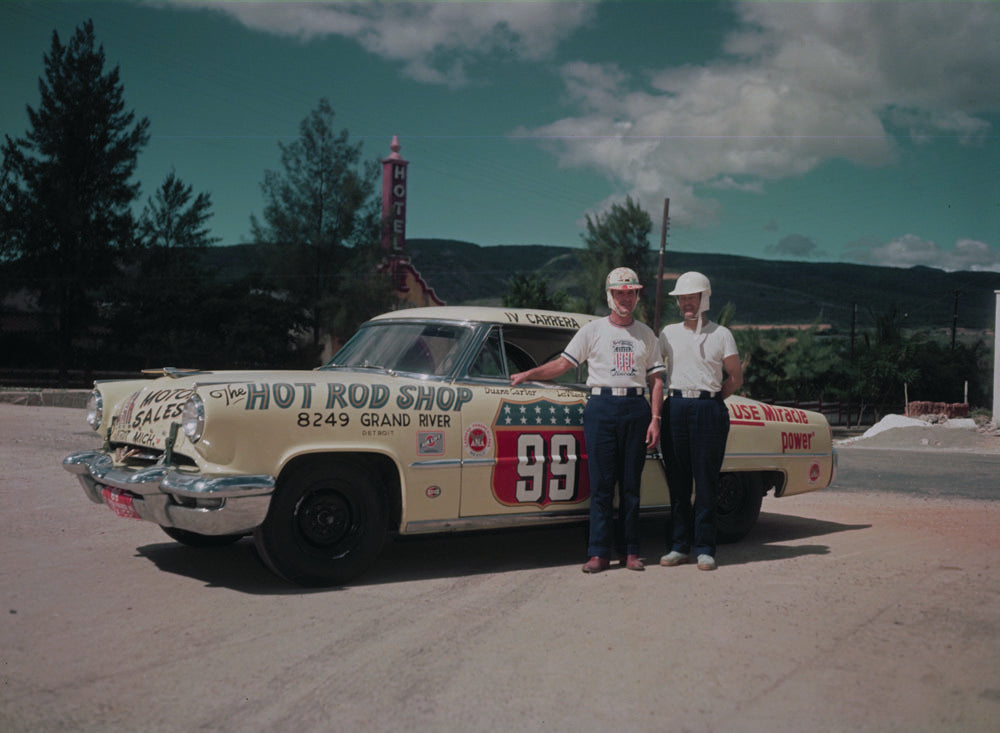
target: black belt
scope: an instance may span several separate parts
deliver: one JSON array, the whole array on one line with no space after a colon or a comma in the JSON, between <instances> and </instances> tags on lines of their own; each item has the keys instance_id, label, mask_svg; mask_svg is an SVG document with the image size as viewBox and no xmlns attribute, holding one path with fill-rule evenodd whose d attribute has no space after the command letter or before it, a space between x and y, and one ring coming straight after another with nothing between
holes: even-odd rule
<instances>
[{"instance_id":1,"label":"black belt","mask_svg":"<svg viewBox=\"0 0 1000 733\"><path fill-rule=\"evenodd\" d=\"M691 390L669 389L669 396L674 397L694 399L713 399L722 393L719 392L714 392L703 390Z\"/></svg>"},{"instance_id":2,"label":"black belt","mask_svg":"<svg viewBox=\"0 0 1000 733\"><path fill-rule=\"evenodd\" d=\"M643 396L645 393L645 389L640 387L594 387L590 389L592 395L612 396Z\"/></svg>"}]
</instances>

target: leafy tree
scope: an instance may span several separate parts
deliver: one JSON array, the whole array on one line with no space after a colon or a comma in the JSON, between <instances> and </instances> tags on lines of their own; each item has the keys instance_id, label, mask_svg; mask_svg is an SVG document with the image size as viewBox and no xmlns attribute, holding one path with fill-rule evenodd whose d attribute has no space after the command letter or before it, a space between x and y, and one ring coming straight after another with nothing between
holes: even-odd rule
<instances>
[{"instance_id":1,"label":"leafy tree","mask_svg":"<svg viewBox=\"0 0 1000 733\"><path fill-rule=\"evenodd\" d=\"M115 277L115 264L134 244L134 221L130 207L138 195L139 185L131 182L140 148L148 142L148 119L135 120L134 112L126 111L118 67L106 73L103 47L95 48L94 24L89 20L77 29L67 46L53 31L50 52L44 56L45 76L39 80L41 100L39 108L26 107L31 127L25 136L15 140L5 135L0 183L0 259L19 261L37 286L43 306L56 315L59 372L64 375L70 361L74 336L85 334L93 312L85 292Z\"/></svg>"},{"instance_id":2,"label":"leafy tree","mask_svg":"<svg viewBox=\"0 0 1000 733\"><path fill-rule=\"evenodd\" d=\"M223 340L216 329L204 329L204 323L226 323L225 336L232 332L229 309L219 310L222 303L215 295L221 288L200 263L199 252L220 239L210 236L206 223L211 216L211 199L207 192L194 196L191 185L185 185L172 170L152 197L148 198L137 228L137 244L141 246L131 264L123 268L118 279L101 297L102 313L114 337L114 347L127 349L118 356L124 364L134 364L137 354L142 357L141 367L161 367L165 365L221 366L233 353L220 347ZM202 343L206 341L221 344L213 353ZM230 297L238 300L232 285L225 285Z\"/></svg>"},{"instance_id":3,"label":"leafy tree","mask_svg":"<svg viewBox=\"0 0 1000 733\"><path fill-rule=\"evenodd\" d=\"M919 340L905 337L902 326L902 318L897 308L893 307L885 313L873 316L875 323L874 333L864 333L861 346L856 357L851 379L854 396L859 400L859 422L868 408L872 410L877 422L885 411L903 402L904 385L914 381L919 371L913 366L914 356L919 349Z\"/></svg>"},{"instance_id":4,"label":"leafy tree","mask_svg":"<svg viewBox=\"0 0 1000 733\"><path fill-rule=\"evenodd\" d=\"M819 334L818 326L814 324L811 328L802 331L749 329L734 331L744 368L744 393L756 399L781 401L786 400L808 401L841 399L846 396L847 366L842 354L843 346L841 342L825 338Z\"/></svg>"},{"instance_id":5,"label":"leafy tree","mask_svg":"<svg viewBox=\"0 0 1000 733\"><path fill-rule=\"evenodd\" d=\"M616 267L629 267L635 271L644 285L651 286L656 281L649 255L649 238L652 228L652 222L649 214L628 196L623 204L613 204L607 214L586 217L586 231L582 236L587 247L581 258L584 268L584 281L583 288L588 310L595 311L606 309L605 279L608 273ZM645 303L640 300L636 315L641 319L645 318Z\"/></svg>"},{"instance_id":6,"label":"leafy tree","mask_svg":"<svg viewBox=\"0 0 1000 733\"><path fill-rule=\"evenodd\" d=\"M991 393L992 351L982 339L971 343L957 343L954 348L939 340L928 339L920 339L919 348L914 350L912 357L916 375L908 385L910 399L940 402L960 402L966 398L966 384L968 388L968 401L970 405L989 406Z\"/></svg>"},{"instance_id":7,"label":"leafy tree","mask_svg":"<svg viewBox=\"0 0 1000 733\"><path fill-rule=\"evenodd\" d=\"M299 308L262 287L262 283L252 276L236 283L217 282L207 278L185 279L182 286L153 278L141 281L129 294L127 302L131 307L116 308L107 320L119 337L109 341L103 353L120 368L136 369L169 366L204 368L276 368L305 366L292 333L299 324Z\"/></svg>"},{"instance_id":8,"label":"leafy tree","mask_svg":"<svg viewBox=\"0 0 1000 733\"><path fill-rule=\"evenodd\" d=\"M782 354L782 369L785 388L791 399L802 401L838 399L843 396L843 388L847 382L846 365L842 352L843 343L820 336L818 327L815 323L811 328L799 332L792 338L788 339Z\"/></svg>"},{"instance_id":9,"label":"leafy tree","mask_svg":"<svg viewBox=\"0 0 1000 733\"><path fill-rule=\"evenodd\" d=\"M176 249L181 248L200 248L219 242L221 238L211 236L206 223L211 217L211 196L207 193L199 193L192 202L193 189L191 185L184 185L172 169L153 197L148 198L139 223L139 239L146 248Z\"/></svg>"},{"instance_id":10,"label":"leafy tree","mask_svg":"<svg viewBox=\"0 0 1000 733\"><path fill-rule=\"evenodd\" d=\"M378 311L387 309L392 297L389 284L371 276L380 242L380 202L377 195L378 162L361 163L361 143L350 144L347 130L333 131L334 110L326 98L300 123L299 138L292 143L280 143L282 171L267 171L261 186L265 201L263 221L251 216L252 235L258 242L270 245L270 269L278 284L305 312L313 343L318 348L324 334L335 340L350 333L360 321Z\"/></svg>"},{"instance_id":11,"label":"leafy tree","mask_svg":"<svg viewBox=\"0 0 1000 733\"><path fill-rule=\"evenodd\" d=\"M565 310L568 302L568 295L563 291L559 290L549 295L548 290L548 280L534 273L526 275L520 273L513 276L508 284L508 289L501 302L504 307L519 308L533 308L553 310Z\"/></svg>"},{"instance_id":12,"label":"leafy tree","mask_svg":"<svg viewBox=\"0 0 1000 733\"><path fill-rule=\"evenodd\" d=\"M727 327L731 326L732 322L734 321L736 310L735 304L730 301L720 310L713 320L714 320L721 325Z\"/></svg>"}]
</instances>

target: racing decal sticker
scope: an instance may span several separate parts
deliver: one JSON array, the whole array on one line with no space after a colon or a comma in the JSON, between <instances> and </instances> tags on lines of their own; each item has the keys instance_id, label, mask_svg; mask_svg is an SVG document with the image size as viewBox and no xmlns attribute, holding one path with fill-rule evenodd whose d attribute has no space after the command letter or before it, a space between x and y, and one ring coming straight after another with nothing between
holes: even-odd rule
<instances>
[{"instance_id":1,"label":"racing decal sticker","mask_svg":"<svg viewBox=\"0 0 1000 733\"><path fill-rule=\"evenodd\" d=\"M584 400L567 404L544 399L526 402L502 401L494 421L497 448L492 480L493 494L500 503L513 506L530 504L544 507L553 503L569 504L583 502L589 498L589 479L584 466L586 454L583 430Z\"/></svg>"},{"instance_id":2,"label":"racing decal sticker","mask_svg":"<svg viewBox=\"0 0 1000 733\"><path fill-rule=\"evenodd\" d=\"M425 456L444 455L445 451L445 442L444 433L439 431L431 432L417 432L417 446L416 451L418 456Z\"/></svg>"},{"instance_id":3,"label":"racing decal sticker","mask_svg":"<svg viewBox=\"0 0 1000 733\"><path fill-rule=\"evenodd\" d=\"M432 485L425 488L425 493L426 497L430 499L434 499L440 497L442 493L442 489L436 485Z\"/></svg>"},{"instance_id":4,"label":"racing decal sticker","mask_svg":"<svg viewBox=\"0 0 1000 733\"><path fill-rule=\"evenodd\" d=\"M814 484L819 481L821 474L821 467L818 461L813 461L809 467L808 474L808 480L810 484Z\"/></svg>"},{"instance_id":5,"label":"racing decal sticker","mask_svg":"<svg viewBox=\"0 0 1000 733\"><path fill-rule=\"evenodd\" d=\"M809 423L808 415L804 410L797 408L783 407L765 404L745 404L734 402L727 403L730 413L731 425L744 425L762 427L767 423L788 423L805 425Z\"/></svg>"},{"instance_id":6,"label":"racing decal sticker","mask_svg":"<svg viewBox=\"0 0 1000 733\"><path fill-rule=\"evenodd\" d=\"M529 312L524 315L524 319L528 324L571 328L578 331L583 325L574 318L569 316L551 313L539 313ZM511 312L505 312L504 314L508 321L512 323L516 323L520 322L520 314Z\"/></svg>"},{"instance_id":7,"label":"racing decal sticker","mask_svg":"<svg viewBox=\"0 0 1000 733\"><path fill-rule=\"evenodd\" d=\"M813 431L807 433L791 432L783 432L781 434L781 441L782 453L793 451L800 451L807 452L812 450L812 441L816 433Z\"/></svg>"},{"instance_id":8,"label":"racing decal sticker","mask_svg":"<svg viewBox=\"0 0 1000 733\"><path fill-rule=\"evenodd\" d=\"M114 420L111 439L116 442L124 442L156 448L162 445L165 437L163 430L171 421L179 419L182 414L184 403L195 392L190 389L162 389L147 392L137 391L130 395L125 401L122 408Z\"/></svg>"},{"instance_id":9,"label":"racing decal sticker","mask_svg":"<svg viewBox=\"0 0 1000 733\"><path fill-rule=\"evenodd\" d=\"M488 426L480 423L471 423L464 432L463 440L464 448L469 455L476 457L482 457L488 455L492 449L493 443L492 432Z\"/></svg>"}]
</instances>

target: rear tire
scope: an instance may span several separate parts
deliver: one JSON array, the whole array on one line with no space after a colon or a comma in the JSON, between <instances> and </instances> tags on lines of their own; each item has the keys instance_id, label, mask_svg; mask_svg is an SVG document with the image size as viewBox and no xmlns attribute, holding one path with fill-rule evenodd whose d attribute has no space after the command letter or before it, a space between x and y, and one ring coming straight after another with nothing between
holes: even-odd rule
<instances>
[{"instance_id":1,"label":"rear tire","mask_svg":"<svg viewBox=\"0 0 1000 733\"><path fill-rule=\"evenodd\" d=\"M387 537L384 494L379 484L358 466L335 460L322 460L301 464L279 478L265 521L254 532L255 546L264 563L278 575L303 586L326 586L343 584L357 576L373 563L381 551Z\"/></svg>"},{"instance_id":2,"label":"rear tire","mask_svg":"<svg viewBox=\"0 0 1000 733\"><path fill-rule=\"evenodd\" d=\"M763 495L761 479L758 475L752 472L722 473L715 503L715 512L717 539L719 543L731 543L743 539L755 525L760 513Z\"/></svg>"}]
</instances>

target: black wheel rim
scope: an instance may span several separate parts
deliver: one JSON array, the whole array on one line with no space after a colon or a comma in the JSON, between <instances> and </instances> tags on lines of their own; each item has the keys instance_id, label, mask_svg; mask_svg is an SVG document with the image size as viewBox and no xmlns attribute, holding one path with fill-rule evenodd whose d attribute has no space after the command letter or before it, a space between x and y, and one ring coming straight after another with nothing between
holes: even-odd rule
<instances>
[{"instance_id":1,"label":"black wheel rim","mask_svg":"<svg viewBox=\"0 0 1000 733\"><path fill-rule=\"evenodd\" d=\"M338 546L354 534L359 523L357 509L340 492L330 491L312 492L302 500L296 513L298 528L303 538L310 544L320 548L330 549Z\"/></svg>"},{"instance_id":2,"label":"black wheel rim","mask_svg":"<svg viewBox=\"0 0 1000 733\"><path fill-rule=\"evenodd\" d=\"M716 512L720 514L727 514L732 513L740 508L744 502L745 492L742 480L735 477L723 477L720 483L718 494L716 498Z\"/></svg>"}]
</instances>

